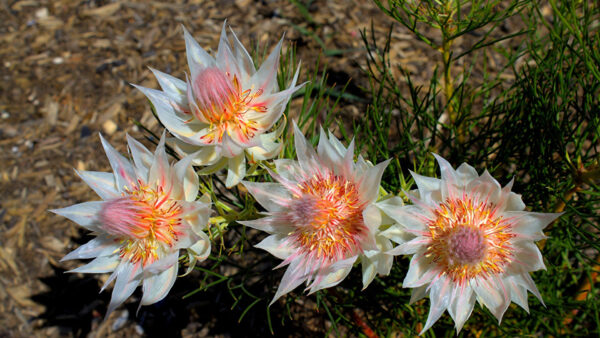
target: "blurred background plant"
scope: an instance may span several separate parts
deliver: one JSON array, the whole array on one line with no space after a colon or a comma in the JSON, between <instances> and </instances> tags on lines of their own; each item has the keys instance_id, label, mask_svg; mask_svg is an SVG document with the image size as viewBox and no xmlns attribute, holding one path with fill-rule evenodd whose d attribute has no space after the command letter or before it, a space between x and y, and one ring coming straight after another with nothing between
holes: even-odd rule
<instances>
[{"instance_id":1,"label":"blurred background plant","mask_svg":"<svg viewBox=\"0 0 600 338\"><path fill-rule=\"evenodd\" d=\"M383 44L374 29L361 31L366 57L365 73L369 80L361 96L345 93L346 84L328 87L326 67L319 63L304 68L309 82L297 95L303 97L301 110L285 112L289 123L294 118L316 145L318 124L334 129L346 142L355 137L358 151L375 164L390 157L394 159L384 174L383 185L388 192L399 194L414 187L408 169L430 176L438 175L432 152L439 153L456 166L463 162L472 163L480 172L487 168L503 185L515 178L514 192L521 193L530 211L566 213L547 229L548 240L539 243L548 269L533 274L547 307L530 298L530 314L512 304L500 325L488 311L478 306L460 334L479 336L496 335L598 335L600 326L598 292L595 284L599 267L600 185L600 142L600 8L595 2L550 0L544 7L538 1L464 0L387 1L374 0L378 7L439 55L430 62L434 69L428 85L415 86L405 65L390 56L390 45L395 27L391 27ZM377 279L368 289L361 291L359 272L355 271L339 286L307 297L298 290L270 308L266 307L283 271L270 272L275 260L252 247L262 236L236 223L237 217L256 218L260 210L245 191L220 191L221 182L209 182L209 187L216 187L213 199L228 206L219 210L218 225L212 232L213 238L222 248L211 257L214 265L196 268L203 274L199 287L185 296L192 297L219 284L227 284L233 307L240 307L239 321L251 311L265 311L268 328L275 335L274 320L283 326L293 318L291 307L307 304L307 298L314 298L311 306L329 320L328 334L369 336L418 333L425 322L429 307L427 298L409 306L410 290L401 288L408 266L408 258L398 258L390 276ZM307 27L293 26L321 46L325 56L344 54L343 50L328 49L323 40L310 29L316 25L308 9L312 3L293 0L294 4L308 23ZM295 50L291 48L283 54L279 78L281 89L286 87L296 63ZM454 336L453 322L447 314L426 335ZM354 119L338 114L338 107L346 102L360 103L365 109ZM295 156L288 123L282 138L287 141L282 157L291 158ZM255 180L270 180L264 169L270 164L258 163L252 175ZM225 275L214 272L216 266L231 265L234 273Z\"/></svg>"}]
</instances>

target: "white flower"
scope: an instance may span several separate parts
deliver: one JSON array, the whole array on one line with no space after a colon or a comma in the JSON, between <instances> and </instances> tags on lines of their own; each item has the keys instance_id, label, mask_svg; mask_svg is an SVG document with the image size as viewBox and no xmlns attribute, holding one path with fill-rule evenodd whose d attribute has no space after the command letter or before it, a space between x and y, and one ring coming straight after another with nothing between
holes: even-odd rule
<instances>
[{"instance_id":1,"label":"white flower","mask_svg":"<svg viewBox=\"0 0 600 338\"><path fill-rule=\"evenodd\" d=\"M185 158L173 165L169 164L164 144L164 133L153 155L140 143L128 136L128 143L133 163L120 154L100 136L104 148L114 173L83 171L77 173L103 200L83 203L51 211L67 218L92 231L97 237L64 257L62 260L94 258L89 264L70 271L85 273L112 273L102 290L116 279L107 316L130 296L140 283L143 287L143 297L140 305L148 305L159 301L167 295L177 277L179 249L188 249L191 269L197 260L204 260L210 254L210 240L203 231L207 224L211 205L196 200L199 185L198 178L191 165L191 157Z\"/></svg>"},{"instance_id":2,"label":"white flower","mask_svg":"<svg viewBox=\"0 0 600 338\"><path fill-rule=\"evenodd\" d=\"M193 38L184 27L187 57L190 73L185 82L162 72L152 69L163 91L137 86L151 101L161 122L176 138L174 148L181 154L196 153L193 164L207 166L203 172L210 173L227 166L228 172L226 182L227 188L236 185L246 175L246 157L252 162L274 158L281 150L281 143L277 142L284 127L283 122L277 130L271 130L282 115L292 94L303 85L297 86L298 70L287 90L279 91L277 76L282 39L257 71L249 54L232 31L233 45L229 41L224 22L216 57L211 57Z\"/></svg>"},{"instance_id":3,"label":"white flower","mask_svg":"<svg viewBox=\"0 0 600 338\"><path fill-rule=\"evenodd\" d=\"M545 268L541 254L534 241L545 238L541 230L561 214L527 212L520 196L511 191L512 181L503 188L486 170L480 177L474 168L464 163L455 171L444 158L435 155L441 169L441 180L411 173L418 187L417 191L408 194L414 205L398 206L401 200L397 197L377 205L398 223L382 233L401 245L391 250L389 254L413 255L403 287L413 288L411 303L429 295L431 304L428 318L421 334L430 328L447 309L454 321L458 333L470 315L476 301L489 308L499 322L512 300L528 312L527 291L531 292L543 303L541 296L529 272Z\"/></svg>"},{"instance_id":4,"label":"white flower","mask_svg":"<svg viewBox=\"0 0 600 338\"><path fill-rule=\"evenodd\" d=\"M270 173L278 183L268 183L242 182L255 199L267 210L267 217L241 223L271 234L256 246L283 260L279 267L289 265L283 277L272 303L304 282L311 293L321 289L337 285L348 275L354 263L359 259L363 267L363 284L366 288L377 273L387 275L391 269L392 257L382 253L392 247L391 241L379 235L381 213L373 204L378 197L381 177L389 160L372 167L360 155L354 163L354 141L346 148L329 132L329 140L322 129L316 153L294 122L295 144L298 161L286 159L275 160L277 174Z\"/></svg>"}]
</instances>

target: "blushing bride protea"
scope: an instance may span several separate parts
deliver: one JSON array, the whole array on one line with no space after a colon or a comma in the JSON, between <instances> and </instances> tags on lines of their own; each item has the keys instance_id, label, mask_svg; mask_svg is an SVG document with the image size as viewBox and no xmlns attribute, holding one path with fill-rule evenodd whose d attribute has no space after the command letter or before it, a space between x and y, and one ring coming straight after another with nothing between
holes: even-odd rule
<instances>
[{"instance_id":1,"label":"blushing bride protea","mask_svg":"<svg viewBox=\"0 0 600 338\"><path fill-rule=\"evenodd\" d=\"M330 132L328 139L322 128L316 153L294 122L295 145L298 161L287 159L275 159L276 173L270 172L277 183L242 182L255 199L267 210L267 217L242 223L248 226L271 234L256 246L283 260L279 267L288 266L271 304L283 295L305 282L310 293L336 285L347 276L355 262L361 261L363 270L363 286L367 287L377 273L387 275L391 269L392 257L383 253L392 247L391 241L379 235L381 212L373 205L379 194L380 180L389 160L374 166L365 162L361 156L354 162L354 141L346 148Z\"/></svg>"},{"instance_id":2,"label":"blushing bride protea","mask_svg":"<svg viewBox=\"0 0 600 338\"><path fill-rule=\"evenodd\" d=\"M302 86L296 86L299 71L296 72L290 85L286 90L279 91L277 74L283 37L260 68L256 69L251 57L232 31L233 45L229 42L224 23L222 29L216 57L212 57L199 45L184 27L187 57L190 73L185 82L162 72L152 69L163 91L136 86L153 104L159 119L168 130L176 137L174 147L181 155L196 153L193 164L205 166L204 172L211 173L224 167L228 168L226 187L232 187L246 176L246 157L252 162L274 158L281 151L281 144L278 140L285 124L272 131L275 124L281 117L292 94Z\"/></svg>"},{"instance_id":3,"label":"blushing bride protea","mask_svg":"<svg viewBox=\"0 0 600 338\"><path fill-rule=\"evenodd\" d=\"M441 168L441 180L411 173L419 189L408 194L414 204L399 207L399 197L377 204L381 209L398 223L382 233L401 245L388 252L394 255L413 255L407 275L402 283L404 287L413 288L411 303L429 295L431 305L427 321L421 334L430 328L447 309L453 319L458 333L470 315L476 301L487 307L500 322L512 300L528 312L527 291L532 292L543 304L543 300L529 272L545 268L540 251L533 242L544 238L542 230L560 214L527 212L520 196L511 191L512 181L503 188L486 170L480 177L474 168L464 163L456 170L443 158L434 154Z\"/></svg>"},{"instance_id":4,"label":"blushing bride protea","mask_svg":"<svg viewBox=\"0 0 600 338\"><path fill-rule=\"evenodd\" d=\"M191 165L191 157L187 157L172 165L167 160L164 133L153 155L140 143L128 136L128 143L133 163L121 155L100 135L102 143L114 173L83 171L77 173L103 200L80 203L66 208L50 211L65 217L94 232L97 237L65 256L62 260L95 258L92 262L69 272L94 273L113 272L101 290L116 280L107 316L130 296L140 283L144 289L140 305L148 305L159 301L167 295L177 277L179 253L180 249L187 249L190 259L190 270L197 260L203 260L210 254L210 240L204 232L210 213L210 204L196 200L199 186L198 178Z\"/></svg>"}]
</instances>

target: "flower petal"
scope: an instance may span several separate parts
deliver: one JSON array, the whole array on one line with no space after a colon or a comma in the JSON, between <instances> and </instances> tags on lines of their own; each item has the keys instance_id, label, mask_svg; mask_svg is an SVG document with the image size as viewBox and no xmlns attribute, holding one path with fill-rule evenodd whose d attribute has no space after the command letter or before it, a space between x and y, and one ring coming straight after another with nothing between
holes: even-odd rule
<instances>
[{"instance_id":1,"label":"flower petal","mask_svg":"<svg viewBox=\"0 0 600 338\"><path fill-rule=\"evenodd\" d=\"M112 255L118 251L120 247L117 241L104 237L98 237L91 240L87 243L81 246L68 254L61 259L61 263L63 261L75 259L83 259L99 257Z\"/></svg>"},{"instance_id":2,"label":"flower petal","mask_svg":"<svg viewBox=\"0 0 600 338\"><path fill-rule=\"evenodd\" d=\"M226 182L225 184L228 189L236 185L245 177L246 173L246 166L245 155L246 154L242 153L232 158L228 158L228 166Z\"/></svg>"},{"instance_id":3,"label":"flower petal","mask_svg":"<svg viewBox=\"0 0 600 338\"><path fill-rule=\"evenodd\" d=\"M182 26L186 47L186 52L188 64L190 68L191 77L195 79L202 69L209 67L214 65L215 61L197 42L187 30L182 24Z\"/></svg>"},{"instance_id":4,"label":"flower petal","mask_svg":"<svg viewBox=\"0 0 600 338\"><path fill-rule=\"evenodd\" d=\"M461 330L464 324L471 314L476 300L473 290L470 286L466 286L463 288L461 288L456 291L455 296L452 300L450 305L447 310L455 322L455 327L458 334Z\"/></svg>"},{"instance_id":5,"label":"flower petal","mask_svg":"<svg viewBox=\"0 0 600 338\"><path fill-rule=\"evenodd\" d=\"M91 188L95 191L98 196L105 200L116 198L120 197L121 195L116 186L115 177L113 173L109 173L92 171L81 171L75 170L78 176Z\"/></svg>"},{"instance_id":6,"label":"flower petal","mask_svg":"<svg viewBox=\"0 0 600 338\"><path fill-rule=\"evenodd\" d=\"M445 277L439 277L430 287L430 300L431 302L429 314L425 325L420 333L420 336L431 327L441 316L445 310L449 307L452 294L451 282L449 278Z\"/></svg>"},{"instance_id":7,"label":"flower petal","mask_svg":"<svg viewBox=\"0 0 600 338\"><path fill-rule=\"evenodd\" d=\"M65 217L78 224L81 226L93 231L98 231L99 227L98 219L97 218L98 214L102 208L104 203L103 201L93 201L89 202L86 202L59 209L54 209L49 211L61 216Z\"/></svg>"},{"instance_id":8,"label":"flower petal","mask_svg":"<svg viewBox=\"0 0 600 338\"><path fill-rule=\"evenodd\" d=\"M73 273L102 273L111 272L115 270L120 263L120 259L118 255L112 255L110 256L104 256L98 257L89 263L85 265L69 271Z\"/></svg>"},{"instance_id":9,"label":"flower petal","mask_svg":"<svg viewBox=\"0 0 600 338\"><path fill-rule=\"evenodd\" d=\"M267 237L259 243L254 246L257 248L259 248L269 252L271 254L276 257L284 260L293 254L297 250L287 245L287 236L276 234Z\"/></svg>"},{"instance_id":10,"label":"flower petal","mask_svg":"<svg viewBox=\"0 0 600 338\"><path fill-rule=\"evenodd\" d=\"M256 182L242 181L241 183L244 185L260 205L264 207L267 211L272 212L282 210L282 208L291 197L289 191L285 187L278 183L260 183Z\"/></svg>"},{"instance_id":11,"label":"flower petal","mask_svg":"<svg viewBox=\"0 0 600 338\"><path fill-rule=\"evenodd\" d=\"M130 189L137 185L137 177L131 162L114 149L104 138L101 134L99 134L101 141L114 173L114 176L116 180L116 186L118 190L122 190L126 187Z\"/></svg>"},{"instance_id":12,"label":"flower petal","mask_svg":"<svg viewBox=\"0 0 600 338\"><path fill-rule=\"evenodd\" d=\"M139 269L138 266L130 263L121 263L116 271L117 279L112 293L111 300L107 309L106 318L120 305L130 296L131 296L141 281L138 277L139 273Z\"/></svg>"},{"instance_id":13,"label":"flower petal","mask_svg":"<svg viewBox=\"0 0 600 338\"><path fill-rule=\"evenodd\" d=\"M143 283L143 296L141 300L140 306L153 304L161 300L166 296L173 286L177 276L178 265L173 265L172 267L154 276L144 278Z\"/></svg>"},{"instance_id":14,"label":"flower petal","mask_svg":"<svg viewBox=\"0 0 600 338\"><path fill-rule=\"evenodd\" d=\"M384 171L392 159L388 159L367 170L360 179L358 183L361 197L361 202L367 203L371 203L375 201L379 195L379 191L381 179Z\"/></svg>"}]
</instances>

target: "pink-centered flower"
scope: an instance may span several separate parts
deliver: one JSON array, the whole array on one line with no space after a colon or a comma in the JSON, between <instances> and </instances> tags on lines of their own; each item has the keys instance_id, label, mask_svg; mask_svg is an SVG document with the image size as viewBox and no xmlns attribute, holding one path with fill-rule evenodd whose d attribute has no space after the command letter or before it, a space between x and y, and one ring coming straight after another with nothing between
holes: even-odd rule
<instances>
[{"instance_id":1,"label":"pink-centered flower","mask_svg":"<svg viewBox=\"0 0 600 338\"><path fill-rule=\"evenodd\" d=\"M267 210L267 217L242 223L250 227L267 232L269 236L255 246L269 252L283 261L278 267L288 266L272 302L305 282L310 293L339 284L347 275L355 262L361 261L363 270L363 286L367 287L377 273L387 275L391 269L392 257L383 253L392 247L391 241L379 235L379 226L381 222L381 212L373 205L379 195L380 180L389 160L374 166L365 162L361 155L354 163L354 141L346 148L329 132L329 139L321 128L319 144L316 153L294 122L295 145L298 161L286 159L275 160L277 173L270 173L278 183L242 182L255 199Z\"/></svg>"},{"instance_id":2,"label":"pink-centered flower","mask_svg":"<svg viewBox=\"0 0 600 338\"><path fill-rule=\"evenodd\" d=\"M164 134L154 154L137 141L127 135L129 150L134 163L122 156L101 136L101 141L114 173L79 171L79 175L103 200L83 203L51 211L65 217L94 232L97 237L64 257L62 260L96 258L88 264L70 271L85 273L112 273L102 290L116 279L107 315L126 300L141 283L143 287L143 295L140 305L148 305L159 301L167 295L177 277L179 253L180 249L186 249L190 260L189 270L199 260L204 260L210 254L210 240L204 232L211 211L210 204L196 200L199 186L198 178L191 165L192 157L187 157L174 164L169 163L165 149Z\"/></svg>"},{"instance_id":3,"label":"pink-centered flower","mask_svg":"<svg viewBox=\"0 0 600 338\"><path fill-rule=\"evenodd\" d=\"M528 312L527 291L532 292L543 304L543 300L529 272L545 268L540 251L533 242L545 238L542 229L561 214L527 212L520 196L511 191L512 181L503 188L486 170L480 177L474 168L464 163L455 171L445 159L435 155L441 169L441 180L411 173L419 189L408 194L414 205L403 205L399 197L382 202L378 206L398 223L383 232L385 236L401 244L387 253L395 255L413 255L403 287L413 288L411 303L429 295L431 305L429 315L421 334L430 328L447 309L454 321L458 333L470 315L476 301L487 307L500 322L512 300Z\"/></svg>"},{"instance_id":4,"label":"pink-centered flower","mask_svg":"<svg viewBox=\"0 0 600 338\"><path fill-rule=\"evenodd\" d=\"M299 71L296 72L289 87L280 92L277 77L282 39L257 71L251 57L232 31L232 45L227 35L224 22L215 59L211 57L184 28L187 57L190 73L185 82L162 72L152 69L163 91L136 86L151 101L161 122L176 137L174 147L181 155L195 153L193 165L209 166L203 172L210 173L227 166L228 172L226 182L227 187L235 186L246 175L246 156L250 162L270 159L276 156L282 148L279 139L284 126L283 122L274 131L274 126L282 115L292 94L302 86L296 86Z\"/></svg>"}]
</instances>

